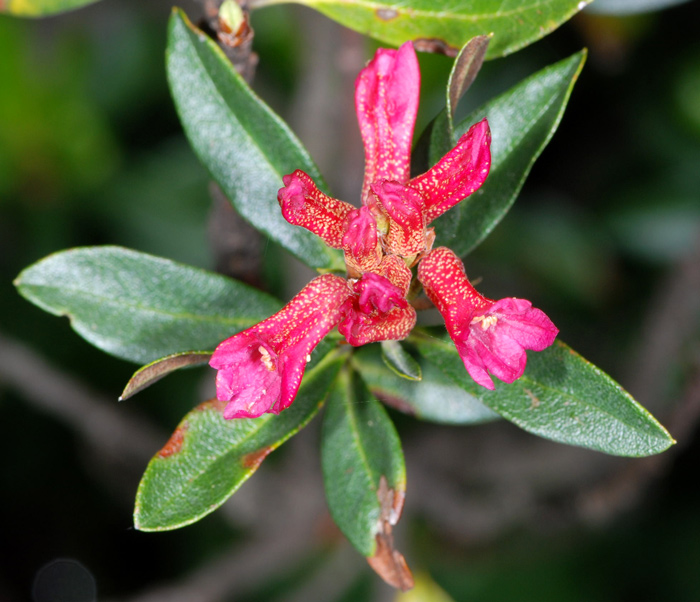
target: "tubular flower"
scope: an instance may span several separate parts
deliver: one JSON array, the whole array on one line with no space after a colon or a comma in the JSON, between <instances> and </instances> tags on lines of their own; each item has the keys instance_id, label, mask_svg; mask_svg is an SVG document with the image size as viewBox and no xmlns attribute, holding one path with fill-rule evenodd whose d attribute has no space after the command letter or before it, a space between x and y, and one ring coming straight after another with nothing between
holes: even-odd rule
<instances>
[{"instance_id":1,"label":"tubular flower","mask_svg":"<svg viewBox=\"0 0 700 602\"><path fill-rule=\"evenodd\" d=\"M291 404L297 393L310 353L325 335L336 326L341 317L340 307L351 294L344 279L338 276L327 274L315 278L281 310L269 318L221 343L215 351L209 365L218 370L216 382L217 399L229 402L224 410L224 418L255 418L267 412L277 414Z\"/></svg>"},{"instance_id":2,"label":"tubular flower","mask_svg":"<svg viewBox=\"0 0 700 602\"><path fill-rule=\"evenodd\" d=\"M435 234L430 222L479 188L487 177L491 165L489 125L485 119L471 127L436 165L418 177L410 178L410 154L419 98L420 76L416 54L410 42L395 50L380 49L355 80L355 104L365 152L365 172L359 208L321 192L309 175L299 169L285 176L277 197L285 220L317 234L328 246L343 250L348 279L329 274L316 278L276 315L221 343L209 363L217 370L217 398L229 402L224 411L224 418L255 417L267 412L278 413L290 405L296 395L310 352L334 326L353 347L382 340L398 340L407 337L416 323L416 311L407 300L412 278L411 267L419 263L419 275L431 299L441 309L470 374L482 385L493 388L487 369L509 383L523 373L525 358L522 348L539 349L549 344L557 332L546 317L526 301L512 299L494 302L477 295L462 273L462 299L453 310L448 287L459 280L442 266L443 248L431 252ZM535 336L532 323L540 323L541 336Z\"/></svg>"},{"instance_id":3,"label":"tubular flower","mask_svg":"<svg viewBox=\"0 0 700 602\"><path fill-rule=\"evenodd\" d=\"M490 168L490 129L485 119L471 127L437 164L422 175L410 179L410 152L419 99L420 75L416 54L411 43L407 42L397 50L379 49L375 56L361 72L356 81L355 105L365 152L365 170L360 209L354 209L352 205L325 195L318 190L308 175L299 169L284 178L284 186L277 195L284 216L289 222L306 228L322 237L328 245L344 249L349 275L356 277L368 271L375 272L383 257L395 255L413 264L430 251L435 237L433 229L428 227L432 221L478 189L486 179Z\"/></svg>"},{"instance_id":4,"label":"tubular flower","mask_svg":"<svg viewBox=\"0 0 700 602\"><path fill-rule=\"evenodd\" d=\"M550 319L540 310L532 307L531 303L525 299L507 298L496 301L481 296L468 280L461 260L449 249L443 247L433 250L418 266L418 276L428 296L443 316L448 331L470 376L479 384L491 390L496 388L488 372L507 383L513 382L523 374L526 364L526 349L541 351L553 343L558 331Z\"/></svg>"},{"instance_id":5,"label":"tubular flower","mask_svg":"<svg viewBox=\"0 0 700 602\"><path fill-rule=\"evenodd\" d=\"M416 55L411 43L406 43L397 50L380 49L356 79L355 105L365 152L365 172L360 209L321 193L307 174L300 170L284 177L278 198L284 218L317 234L331 247L343 249L352 297L345 302L339 330L353 346L375 341L406 338L415 324L415 312L406 300L411 278L409 267L418 262L432 247L435 235L429 223L480 187L490 170L490 132L486 119L474 125L442 160L421 176L410 179L410 152L419 100L420 74ZM367 295L392 299L390 309L360 302ZM389 265L395 276L400 263L405 272L400 286L384 272ZM403 294L387 293L390 283L399 287Z\"/></svg>"}]
</instances>

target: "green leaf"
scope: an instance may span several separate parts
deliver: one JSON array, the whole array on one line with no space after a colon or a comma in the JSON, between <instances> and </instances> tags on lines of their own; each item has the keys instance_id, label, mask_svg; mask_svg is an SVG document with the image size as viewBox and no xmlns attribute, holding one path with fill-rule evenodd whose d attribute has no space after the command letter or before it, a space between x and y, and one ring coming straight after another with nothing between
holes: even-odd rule
<instances>
[{"instance_id":1,"label":"green leaf","mask_svg":"<svg viewBox=\"0 0 700 602\"><path fill-rule=\"evenodd\" d=\"M456 127L455 138L461 136L474 123L487 116L492 133L492 161L491 170L485 184L475 193L436 221L437 244L450 246L459 256L466 255L486 237L506 214L515 200L532 166L557 129L572 90L585 61L585 50L536 73L508 91L477 109ZM433 164L449 149L431 144L430 159Z\"/></svg>"},{"instance_id":2,"label":"green leaf","mask_svg":"<svg viewBox=\"0 0 700 602\"><path fill-rule=\"evenodd\" d=\"M508 3L501 0L453 0L449 2L432 0L293 0L298 3L316 9L345 26L372 37L382 42L397 46L408 40L414 40L422 50L442 52L453 55L470 39L478 35L493 33L493 42L489 48L487 59L507 55L541 38L552 31L575 14L592 0L512 0ZM253 9L279 3L285 0L251 0L250 5Z\"/></svg>"},{"instance_id":3,"label":"green leaf","mask_svg":"<svg viewBox=\"0 0 700 602\"><path fill-rule=\"evenodd\" d=\"M303 228L289 224L283 217L277 199L277 192L283 186L282 177L297 169L303 170L324 188L317 168L299 141L280 118L252 91L214 42L191 24L180 10L175 9L170 20L167 53L167 72L172 95L184 129L195 152L241 215L257 228L312 267L320 269L341 269L344 265L340 252L326 246L320 238Z\"/></svg>"},{"instance_id":4,"label":"green leaf","mask_svg":"<svg viewBox=\"0 0 700 602\"><path fill-rule=\"evenodd\" d=\"M18 16L31 17L40 17L76 9L80 7L94 3L97 0L0 0L0 13L5 12Z\"/></svg>"},{"instance_id":5,"label":"green leaf","mask_svg":"<svg viewBox=\"0 0 700 602\"><path fill-rule=\"evenodd\" d=\"M373 394L386 404L402 412L413 415L422 420L448 424L477 424L498 419L500 416L485 406L476 398L445 377L441 371L423 358L419 363L422 374L422 381L412 382L388 369L382 363L378 346L368 345L354 351L352 358L353 364Z\"/></svg>"},{"instance_id":6,"label":"green leaf","mask_svg":"<svg viewBox=\"0 0 700 602\"><path fill-rule=\"evenodd\" d=\"M380 480L384 477L389 488L397 494L395 498L399 504L394 510L396 523L400 514L406 485L405 466L400 442L394 426L381 404L368 392L360 379L354 376L348 368L340 372L330 394L322 428L321 455L325 489L330 512L337 525L357 550L366 557L373 557L377 551L376 536L382 532L382 502L379 497Z\"/></svg>"},{"instance_id":7,"label":"green leaf","mask_svg":"<svg viewBox=\"0 0 700 602\"><path fill-rule=\"evenodd\" d=\"M143 364L170 354L198 349L212 349L224 339L266 318L280 308L279 302L267 295L231 279L164 259L118 247L105 246L81 248L56 253L25 269L15 282L21 294L30 301L52 314L69 317L74 330L93 345L115 356Z\"/></svg>"},{"instance_id":8,"label":"green leaf","mask_svg":"<svg viewBox=\"0 0 700 602\"><path fill-rule=\"evenodd\" d=\"M405 379L415 381L420 381L422 377L421 367L402 346L400 341L381 341L382 359L388 368L397 375Z\"/></svg>"},{"instance_id":9,"label":"green leaf","mask_svg":"<svg viewBox=\"0 0 700 602\"><path fill-rule=\"evenodd\" d=\"M640 457L660 453L674 443L668 432L620 386L598 368L588 362L559 340L542 352L529 352L527 368L523 376L509 385L494 378L496 391L490 391L476 384L468 374L451 340L447 337L438 338L425 335L413 338L421 353L462 388L501 415L527 431L554 441L588 448L615 455Z\"/></svg>"},{"instance_id":10,"label":"green leaf","mask_svg":"<svg viewBox=\"0 0 700 602\"><path fill-rule=\"evenodd\" d=\"M199 365L207 363L212 355L212 351L193 351L174 354L159 359L144 366L134 373L124 389L119 399L121 401L125 400L153 384L170 373L181 368Z\"/></svg>"},{"instance_id":11,"label":"green leaf","mask_svg":"<svg viewBox=\"0 0 700 602\"><path fill-rule=\"evenodd\" d=\"M158 531L175 529L196 522L220 506L254 473L266 456L307 424L324 403L332 383L345 359L341 353L332 352L307 371L295 400L290 407L278 415L266 414L260 418L225 420L222 415L224 402L212 401L202 404L186 415L167 443L150 462L138 488L134 516L135 528L144 531Z\"/></svg>"}]
</instances>

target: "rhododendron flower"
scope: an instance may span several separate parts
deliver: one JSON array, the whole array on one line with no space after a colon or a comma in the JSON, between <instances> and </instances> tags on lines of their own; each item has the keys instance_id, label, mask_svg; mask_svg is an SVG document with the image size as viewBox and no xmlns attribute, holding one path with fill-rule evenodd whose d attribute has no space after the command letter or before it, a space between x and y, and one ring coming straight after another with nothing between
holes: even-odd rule
<instances>
[{"instance_id":1,"label":"rhododendron flower","mask_svg":"<svg viewBox=\"0 0 700 602\"><path fill-rule=\"evenodd\" d=\"M403 291L401 302L395 301L392 311L383 312L352 299L346 302L340 331L353 346L375 341L406 338L415 324L415 312L405 300L411 281L409 266L415 265L431 249L435 236L433 229L428 227L433 220L480 187L490 170L490 133L487 121L483 119L462 136L455 147L432 168L420 176L410 179L410 152L419 98L420 76L416 54L410 42L395 50L379 49L374 58L361 72L356 81L356 108L365 151L365 173L360 208L326 195L318 189L309 175L299 169L284 177L278 198L285 220L306 228L321 237L330 247L343 249L348 273L353 280L353 292L387 286L371 275L382 276Z\"/></svg>"},{"instance_id":2,"label":"rhododendron flower","mask_svg":"<svg viewBox=\"0 0 700 602\"><path fill-rule=\"evenodd\" d=\"M479 384L493 391L495 386L488 372L505 382L510 383L522 376L526 365L526 349L541 351L553 343L558 331L550 319L540 310L532 307L531 303L525 299L507 298L496 301L481 296L468 280L461 260L449 249L442 247L432 251L419 265L418 276L428 296L444 317L447 329L469 374Z\"/></svg>"},{"instance_id":3,"label":"rhododendron flower","mask_svg":"<svg viewBox=\"0 0 700 602\"><path fill-rule=\"evenodd\" d=\"M330 274L317 278L276 315L220 344L210 363L217 370L217 397L228 402L223 415L227 418L258 416L265 412L277 413L291 404L300 384L306 361L312 349L335 325L351 346L406 338L416 323L416 312L407 299L412 279L411 268L430 253L435 235L430 222L482 186L490 168L490 130L485 119L471 127L448 154L424 174L410 179L410 154L419 97L420 76L416 54L410 42L395 50L380 49L356 79L356 109L365 152L365 173L359 208L321 192L308 174L299 169L285 176L277 198L286 221L304 227L322 238L327 245L344 251L348 279Z\"/></svg>"},{"instance_id":4,"label":"rhododendron flower","mask_svg":"<svg viewBox=\"0 0 700 602\"><path fill-rule=\"evenodd\" d=\"M269 318L221 343L215 351L209 365L218 370L216 382L217 399L229 402L224 410L224 418L257 417L266 412L277 414L292 403L299 387L310 353L325 335L336 326L341 317L340 308L350 294L345 279L335 275L327 274L314 279L281 310Z\"/></svg>"}]
</instances>

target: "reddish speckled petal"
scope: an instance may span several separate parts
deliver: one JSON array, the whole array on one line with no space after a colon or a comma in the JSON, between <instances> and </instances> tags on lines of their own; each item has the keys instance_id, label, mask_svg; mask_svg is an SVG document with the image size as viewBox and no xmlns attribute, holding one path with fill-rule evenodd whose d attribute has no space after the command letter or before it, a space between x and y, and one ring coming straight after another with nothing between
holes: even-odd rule
<instances>
[{"instance_id":1,"label":"reddish speckled petal","mask_svg":"<svg viewBox=\"0 0 700 602\"><path fill-rule=\"evenodd\" d=\"M385 238L384 245L387 252L405 257L410 257L424 251L426 247L426 225L424 211L424 202L419 192L413 189L393 181L381 181L371 185L371 190L390 219L388 232Z\"/></svg>"},{"instance_id":2,"label":"reddish speckled petal","mask_svg":"<svg viewBox=\"0 0 700 602\"><path fill-rule=\"evenodd\" d=\"M374 342L386 340L400 340L408 337L416 322L416 310L408 304L405 308L396 307L386 315L376 312L369 314L362 312L356 304L352 305L355 300L351 299L345 303L345 316L338 326L338 330L346 339L348 343L354 346L359 346Z\"/></svg>"},{"instance_id":3,"label":"reddish speckled petal","mask_svg":"<svg viewBox=\"0 0 700 602\"><path fill-rule=\"evenodd\" d=\"M529 300L510 298L494 301L479 295L468 281L461 261L449 249L439 248L430 253L419 265L418 276L428 296L436 305L445 319L447 329L454 342L468 372L477 383L489 389L495 388L489 372L501 380L510 383L521 377L525 369L527 360L526 349L540 351L551 345L559 331L543 311L533 308Z\"/></svg>"},{"instance_id":4,"label":"reddish speckled petal","mask_svg":"<svg viewBox=\"0 0 700 602\"><path fill-rule=\"evenodd\" d=\"M225 419L257 417L268 411L278 398L280 390L280 381L278 369L278 356L275 350L252 328L224 341L218 346L210 361L210 365L218 370L216 380L217 399L228 401L223 414Z\"/></svg>"},{"instance_id":5,"label":"reddish speckled petal","mask_svg":"<svg viewBox=\"0 0 700 602\"><path fill-rule=\"evenodd\" d=\"M455 345L468 373L476 383L490 390L494 390L495 386L485 367L484 361L479 355L473 346L456 341Z\"/></svg>"},{"instance_id":6,"label":"reddish speckled petal","mask_svg":"<svg viewBox=\"0 0 700 602\"><path fill-rule=\"evenodd\" d=\"M412 272L407 266L404 260L395 255L386 255L382 260L376 271L380 275L388 279L390 282L401 290L403 296L405 297L408 292L412 279Z\"/></svg>"},{"instance_id":7,"label":"reddish speckled petal","mask_svg":"<svg viewBox=\"0 0 700 602\"><path fill-rule=\"evenodd\" d=\"M418 277L431 301L435 304L445 319L448 328L458 332L468 325L476 311L489 307L494 302L480 295L471 284L467 278L462 261L449 249L445 247L440 247L435 249L424 258L418 265Z\"/></svg>"},{"instance_id":8,"label":"reddish speckled petal","mask_svg":"<svg viewBox=\"0 0 700 602\"><path fill-rule=\"evenodd\" d=\"M351 295L345 279L327 273L314 279L280 311L264 321L226 340L218 346L209 364L219 370L217 377L217 399L229 402L224 411L224 418L256 417L266 413L278 413L292 403L300 385L309 355L313 349L328 332L335 327L341 317L340 308Z\"/></svg>"},{"instance_id":9,"label":"reddish speckled petal","mask_svg":"<svg viewBox=\"0 0 700 602\"><path fill-rule=\"evenodd\" d=\"M344 231L342 242L348 266L353 268L360 272L374 269L380 263L382 253L378 238L376 221L368 207L363 207L359 209L352 209L345 218Z\"/></svg>"},{"instance_id":10,"label":"reddish speckled petal","mask_svg":"<svg viewBox=\"0 0 700 602\"><path fill-rule=\"evenodd\" d=\"M490 169L491 161L490 145L491 135L487 120L485 119L470 128L460 139L455 147L448 153L433 167L425 173L412 179L408 184L420 192L426 203L426 224L430 224L435 219L478 189L485 181Z\"/></svg>"},{"instance_id":11,"label":"reddish speckled petal","mask_svg":"<svg viewBox=\"0 0 700 602\"><path fill-rule=\"evenodd\" d=\"M289 223L301 226L321 237L328 246L335 248L341 248L344 231L344 222L348 214L355 208L351 205L328 196L321 192L310 177L304 171L297 170L292 173L283 177L284 187L278 191L278 200L284 217Z\"/></svg>"},{"instance_id":12,"label":"reddish speckled petal","mask_svg":"<svg viewBox=\"0 0 700 602\"><path fill-rule=\"evenodd\" d=\"M505 298L498 301L488 310L488 314L496 317L501 329L512 339L524 348L536 351L540 351L551 345L558 334L558 330L549 317L541 310L533 307L528 300L513 298Z\"/></svg>"},{"instance_id":13,"label":"reddish speckled petal","mask_svg":"<svg viewBox=\"0 0 700 602\"><path fill-rule=\"evenodd\" d=\"M366 272L361 278L354 283L353 289L359 296L357 300L357 305L362 312L369 314L376 311L385 315L395 307L405 308L408 304L404 296L404 291L390 282L386 277L370 272Z\"/></svg>"},{"instance_id":14,"label":"reddish speckled petal","mask_svg":"<svg viewBox=\"0 0 700 602\"><path fill-rule=\"evenodd\" d=\"M370 184L381 179L395 180L404 183L408 181L410 173L410 152L419 99L420 83L420 73L417 59L412 43L406 42L398 50L378 49L374 57L360 73L355 84L355 95L356 109L361 133L365 148L365 177L362 195L363 200L368 196Z\"/></svg>"}]
</instances>

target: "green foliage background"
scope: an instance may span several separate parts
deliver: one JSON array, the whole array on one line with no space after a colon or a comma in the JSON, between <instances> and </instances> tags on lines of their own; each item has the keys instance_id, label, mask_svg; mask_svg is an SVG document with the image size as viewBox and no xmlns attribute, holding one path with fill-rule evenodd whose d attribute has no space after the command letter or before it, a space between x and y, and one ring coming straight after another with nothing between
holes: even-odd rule
<instances>
[{"instance_id":1,"label":"green foliage background","mask_svg":"<svg viewBox=\"0 0 700 602\"><path fill-rule=\"evenodd\" d=\"M469 260L470 274L489 274L490 296L514 294L539 300L577 351L604 368L646 402L629 376L643 340L641 329L655 296L670 273L690 253L700 227L700 49L695 41L699 5L694 2L660 13L615 20L580 16L540 42L508 58L487 63L459 110L463 115L528 74L588 46L591 54L557 134L540 158L512 212ZM39 311L18 296L10 283L23 267L56 250L85 244L119 244L202 267L212 267L205 226L209 209L208 178L187 145L167 91L163 61L168 3L104 2L74 13L35 23L0 16L0 332L1 340L22 342L59 369L115 400L134 368L94 350L71 331L67 323ZM0 410L5 431L0 446L5 461L0 486L4 512L0 522L0 598L27 599L37 570L56 557L78 558L94 575L102 598L127 598L160 582L181 577L249 533L217 513L188 529L162 534L140 533L131 529L131 505L143 464L132 470L106 464L72 426L33 401L0 370ZM494 539L479 543L434 529L429 516L408 516L402 527L412 542L406 552L413 565L425 569L456 600L618 601L642 599L698 600L700 593L695 571L700 553L696 476L700 447L686 439L675 463L654 483L644 501L605 529L566 520L566 503L551 499L551 513L534 523L516 521ZM261 61L255 88L285 117L289 117L296 71L306 58L292 23L309 15L305 9L267 8L253 18ZM169 432L195 403L206 368L174 374L124 407ZM299 559L292 569L247 594L246 600L281 600L324 563L321 553ZM450 63L445 57L425 56L421 120L425 124L438 108ZM671 400L681 397L678 386L692 369L698 331L697 314L675 367L661 387ZM393 412L402 439L408 440L417 429L431 429L437 439L456 427L420 425ZM369 569L352 584L358 600L375 586ZM501 423L487 427L494 436L513 427ZM289 495L282 489L276 494L282 512ZM670 408L653 408L662 420ZM407 466L410 507L411 464ZM464 510L464 523L476 519ZM468 438L481 426L462 432Z\"/></svg>"}]
</instances>

